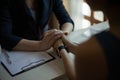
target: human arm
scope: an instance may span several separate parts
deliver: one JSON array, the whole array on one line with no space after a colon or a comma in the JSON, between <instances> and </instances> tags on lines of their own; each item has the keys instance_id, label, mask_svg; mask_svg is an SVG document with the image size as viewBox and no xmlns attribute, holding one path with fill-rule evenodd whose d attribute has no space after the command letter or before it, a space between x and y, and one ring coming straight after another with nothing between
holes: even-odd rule
<instances>
[{"instance_id":1,"label":"human arm","mask_svg":"<svg viewBox=\"0 0 120 80\"><path fill-rule=\"evenodd\" d=\"M69 79L70 80L76 80L75 77L76 79L76 75L75 68L74 61L69 54L65 49L61 49L61 51L59 53L61 56L65 69L67 75Z\"/></svg>"},{"instance_id":2,"label":"human arm","mask_svg":"<svg viewBox=\"0 0 120 80\"><path fill-rule=\"evenodd\" d=\"M59 38L61 34L57 33L60 31L52 30L51 30L45 33L44 37L41 41L31 40L26 39L21 37L14 34L13 29L13 23L12 19L13 20L11 15L10 8L11 7L9 2L8 0L4 0L2 6L0 8L0 42L2 46L2 48L4 48L8 50L18 50L33 51L38 51L45 50L51 47L55 40ZM47 47L46 45L47 43ZM53 36L50 36L51 35Z\"/></svg>"},{"instance_id":3,"label":"human arm","mask_svg":"<svg viewBox=\"0 0 120 80\"><path fill-rule=\"evenodd\" d=\"M68 35L72 30L72 24L70 23L65 23L64 25L63 23L62 29L61 29L65 35ZM56 41L54 45L54 47L56 50L59 46L64 45L61 39L60 39Z\"/></svg>"},{"instance_id":4,"label":"human arm","mask_svg":"<svg viewBox=\"0 0 120 80\"><path fill-rule=\"evenodd\" d=\"M65 32L65 34L69 34L73 29L74 27L74 23L70 17L63 4L63 1L61 0L54 0L54 4L53 9L56 16L60 24L59 28L57 28ZM54 47L56 47L56 48L60 46L60 45L64 45L63 44L61 40L59 40L55 43Z\"/></svg>"},{"instance_id":5,"label":"human arm","mask_svg":"<svg viewBox=\"0 0 120 80\"><path fill-rule=\"evenodd\" d=\"M68 51L73 53L73 54L77 53L78 49L79 43L75 43L70 40L66 35L63 35L62 38L62 40L64 44L67 48Z\"/></svg>"},{"instance_id":6,"label":"human arm","mask_svg":"<svg viewBox=\"0 0 120 80\"><path fill-rule=\"evenodd\" d=\"M10 13L9 9L10 11L10 8L8 0L3 0L2 3L1 7L0 8L0 41L2 48L4 48L8 50L11 50L13 47L14 46L21 40L21 38L17 36L13 35L12 34L12 21Z\"/></svg>"},{"instance_id":7,"label":"human arm","mask_svg":"<svg viewBox=\"0 0 120 80\"><path fill-rule=\"evenodd\" d=\"M52 47L51 46L55 43L54 42L59 39L62 35L64 33L60 33L62 32L54 29L52 30L48 30L50 31L45 32L44 37L42 40L38 41L31 40L23 39L13 48L13 50L17 50L28 51L43 51L48 49Z\"/></svg>"}]
</instances>

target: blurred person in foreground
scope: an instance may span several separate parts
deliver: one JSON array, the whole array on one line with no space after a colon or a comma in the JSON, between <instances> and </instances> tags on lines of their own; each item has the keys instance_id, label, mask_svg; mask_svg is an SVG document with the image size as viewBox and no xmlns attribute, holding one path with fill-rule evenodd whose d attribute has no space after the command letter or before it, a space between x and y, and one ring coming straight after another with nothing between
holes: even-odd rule
<instances>
[{"instance_id":1,"label":"blurred person in foreground","mask_svg":"<svg viewBox=\"0 0 120 80\"><path fill-rule=\"evenodd\" d=\"M77 43L74 43L68 39L64 34L62 38L62 39L64 43L67 47L68 51L72 52L75 56L75 64L72 60L71 62L71 58L68 57L68 54L65 49L61 49L60 53L62 57L65 67L67 74L70 80L120 80L120 43L120 6L120 1L114 0L86 0L86 1L90 6L93 11L99 10L103 11L103 13L107 16L108 20L107 21L110 26L110 29L108 30L104 30L101 32L93 36L88 40L85 42L81 44Z\"/></svg>"}]
</instances>

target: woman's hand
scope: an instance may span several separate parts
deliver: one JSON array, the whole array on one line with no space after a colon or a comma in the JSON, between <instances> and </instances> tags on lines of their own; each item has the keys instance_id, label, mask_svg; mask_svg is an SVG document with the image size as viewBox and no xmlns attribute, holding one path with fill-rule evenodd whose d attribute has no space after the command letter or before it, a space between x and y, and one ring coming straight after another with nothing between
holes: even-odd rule
<instances>
[{"instance_id":1,"label":"woman's hand","mask_svg":"<svg viewBox=\"0 0 120 80\"><path fill-rule=\"evenodd\" d=\"M56 41L57 40L61 38L63 34L64 33L59 30L53 29L54 30L50 30L46 32L45 31L44 38L43 37L42 42L43 50L47 50L47 49L51 48ZM40 46L41 46L41 45L40 44Z\"/></svg>"},{"instance_id":2,"label":"woman's hand","mask_svg":"<svg viewBox=\"0 0 120 80\"><path fill-rule=\"evenodd\" d=\"M76 53L78 46L77 48L78 44L76 43L74 43L68 39L66 35L63 35L62 38L63 43L66 45L69 52Z\"/></svg>"},{"instance_id":3,"label":"woman's hand","mask_svg":"<svg viewBox=\"0 0 120 80\"><path fill-rule=\"evenodd\" d=\"M54 43L53 47L54 53L58 54L57 50L58 48L59 47L63 45L64 45L61 38L59 39ZM68 35L68 32L64 31L60 31L65 35Z\"/></svg>"}]
</instances>

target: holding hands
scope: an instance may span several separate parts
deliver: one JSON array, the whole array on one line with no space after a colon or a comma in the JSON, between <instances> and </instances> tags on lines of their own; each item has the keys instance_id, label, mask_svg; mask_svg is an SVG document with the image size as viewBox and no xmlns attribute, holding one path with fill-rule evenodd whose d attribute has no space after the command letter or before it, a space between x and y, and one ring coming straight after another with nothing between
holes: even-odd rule
<instances>
[{"instance_id":1,"label":"holding hands","mask_svg":"<svg viewBox=\"0 0 120 80\"><path fill-rule=\"evenodd\" d=\"M78 47L77 48L78 44L71 41L70 41L66 35L63 35L62 38L62 40L65 46L66 44L67 48L67 49L69 52L76 53L76 51Z\"/></svg>"},{"instance_id":2,"label":"holding hands","mask_svg":"<svg viewBox=\"0 0 120 80\"><path fill-rule=\"evenodd\" d=\"M45 31L44 38L42 40L43 49L46 50L50 48L52 47L50 46L54 46L53 45L56 41L62 37L63 33L63 32L59 30L53 29L54 30L50 30L46 32Z\"/></svg>"},{"instance_id":3,"label":"holding hands","mask_svg":"<svg viewBox=\"0 0 120 80\"><path fill-rule=\"evenodd\" d=\"M42 40L43 50L47 50L47 49L51 48L52 45L54 49L58 49L57 48L62 45L66 45L68 50L68 51L73 52L74 52L77 46L77 44L70 41L67 37L67 32L64 32L60 30L55 29L51 30L50 30L44 33L44 38ZM57 43L55 42L60 42L61 43L61 41L64 42L62 44L59 44L59 46L55 44Z\"/></svg>"}]
</instances>

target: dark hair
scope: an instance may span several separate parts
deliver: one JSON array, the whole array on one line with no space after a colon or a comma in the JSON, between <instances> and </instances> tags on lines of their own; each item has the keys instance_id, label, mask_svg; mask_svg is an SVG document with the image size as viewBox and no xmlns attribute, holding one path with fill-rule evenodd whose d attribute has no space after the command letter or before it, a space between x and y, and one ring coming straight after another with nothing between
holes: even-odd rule
<instances>
[{"instance_id":1,"label":"dark hair","mask_svg":"<svg viewBox=\"0 0 120 80\"><path fill-rule=\"evenodd\" d=\"M118 5L116 6L120 5L120 0L107 0L110 5Z\"/></svg>"}]
</instances>

